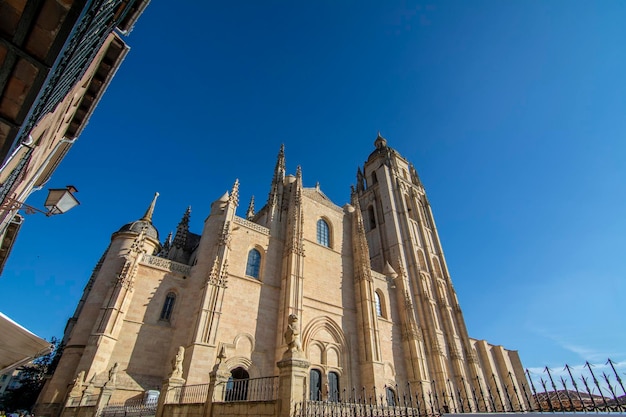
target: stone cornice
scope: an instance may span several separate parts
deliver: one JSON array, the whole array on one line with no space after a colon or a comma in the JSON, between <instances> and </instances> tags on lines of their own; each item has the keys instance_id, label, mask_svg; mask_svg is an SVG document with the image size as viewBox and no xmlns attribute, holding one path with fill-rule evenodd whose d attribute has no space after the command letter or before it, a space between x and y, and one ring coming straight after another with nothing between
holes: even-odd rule
<instances>
[{"instance_id":1,"label":"stone cornice","mask_svg":"<svg viewBox=\"0 0 626 417\"><path fill-rule=\"evenodd\" d=\"M191 266L179 263L163 258L146 254L144 254L140 261L140 264L149 266L169 272L186 276L190 275Z\"/></svg>"}]
</instances>

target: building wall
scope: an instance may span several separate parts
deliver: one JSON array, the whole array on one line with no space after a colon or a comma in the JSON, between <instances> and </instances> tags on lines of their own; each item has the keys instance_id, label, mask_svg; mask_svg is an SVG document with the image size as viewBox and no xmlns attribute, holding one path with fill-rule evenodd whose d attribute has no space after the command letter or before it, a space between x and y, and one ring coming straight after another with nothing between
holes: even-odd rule
<instances>
[{"instance_id":1,"label":"building wall","mask_svg":"<svg viewBox=\"0 0 626 417\"><path fill-rule=\"evenodd\" d=\"M339 390L365 387L369 393L384 392L386 387L411 386L421 391L435 390L451 397L481 389L503 392L524 380L518 353L468 337L425 195L414 168L377 138L377 147L363 167L366 179L376 172L379 182L358 186L351 203L339 208L317 187L304 188L300 171L294 176L284 176L284 155L280 152L268 203L255 215L250 213L247 220L237 216L239 184L213 203L200 236L191 234L184 216L173 242L158 243L158 233L150 221L155 200L143 217L114 233L109 247L88 283L83 298L76 311L59 366L39 399L40 410L61 408L66 398L113 388L112 400L119 402L160 386L163 379L192 385L209 383L211 373L223 365L229 370L242 367L251 378L279 375L276 364L288 349L285 337L288 316L295 313L303 357L322 375L322 398L329 396L327 380L331 372L339 375ZM261 254L259 277L247 275L248 255L253 248ZM321 218L329 225L329 246L318 243L317 224ZM164 320L160 316L169 293L176 295L171 317ZM177 375L175 358L181 347L184 352L181 375ZM376 223L368 222L373 205ZM193 248L184 242L198 242ZM188 265L175 260L188 259Z\"/></svg>"}]
</instances>

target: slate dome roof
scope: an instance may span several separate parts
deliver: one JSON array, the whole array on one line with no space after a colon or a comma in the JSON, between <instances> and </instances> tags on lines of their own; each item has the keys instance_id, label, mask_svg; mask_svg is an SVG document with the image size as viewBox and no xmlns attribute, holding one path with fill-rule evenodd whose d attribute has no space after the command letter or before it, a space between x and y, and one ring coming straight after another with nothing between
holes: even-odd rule
<instances>
[{"instance_id":1,"label":"slate dome roof","mask_svg":"<svg viewBox=\"0 0 626 417\"><path fill-rule=\"evenodd\" d=\"M117 233L126 232L131 232L139 234L145 226L145 235L154 239L159 240L159 235L157 229L153 226L151 222L141 219L126 224L119 229Z\"/></svg>"},{"instance_id":2,"label":"slate dome roof","mask_svg":"<svg viewBox=\"0 0 626 417\"><path fill-rule=\"evenodd\" d=\"M130 232L139 234L145 227L145 235L154 239L159 240L159 234L157 230L152 223L152 217L157 197L158 197L159 193L155 193L155 195L151 203L143 217L140 219L126 224L119 229L117 233Z\"/></svg>"}]
</instances>

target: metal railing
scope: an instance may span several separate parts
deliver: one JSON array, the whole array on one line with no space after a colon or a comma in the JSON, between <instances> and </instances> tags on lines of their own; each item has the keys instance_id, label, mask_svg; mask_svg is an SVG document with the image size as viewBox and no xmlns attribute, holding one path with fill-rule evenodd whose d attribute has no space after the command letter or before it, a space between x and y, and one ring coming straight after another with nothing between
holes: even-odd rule
<instances>
[{"instance_id":1,"label":"metal railing","mask_svg":"<svg viewBox=\"0 0 626 417\"><path fill-rule=\"evenodd\" d=\"M154 416L156 413L158 399L154 398L145 401L140 399L128 401L121 403L111 403L103 408L99 413L99 417L145 417Z\"/></svg>"},{"instance_id":2,"label":"metal railing","mask_svg":"<svg viewBox=\"0 0 626 417\"><path fill-rule=\"evenodd\" d=\"M626 388L616 369L616 363L609 358L606 363L593 365L588 362L581 368L570 367L567 363L562 370L545 367L541 372L530 372L527 368L526 373L534 401L538 411L547 412L626 412Z\"/></svg>"},{"instance_id":3,"label":"metal railing","mask_svg":"<svg viewBox=\"0 0 626 417\"><path fill-rule=\"evenodd\" d=\"M312 398L297 405L294 417L314 417L339 416L362 417L397 416L439 416L450 413L565 412L575 413L579 412L626 413L626 390L614 363L609 359L605 366L606 370L600 373L597 368L603 366L586 363L584 367L575 370L567 365L559 372L546 368L538 373L526 370L527 382L514 381L513 375L509 374L509 381L497 384L495 375L491 375L493 381L484 381L478 378L467 382L460 378L462 388L454 390L448 380L445 388L436 387L435 381L430 382L434 390L421 390L408 384L404 386L385 386L382 391L375 388L368 390L364 387L325 393L317 392Z\"/></svg>"},{"instance_id":4,"label":"metal railing","mask_svg":"<svg viewBox=\"0 0 626 417\"><path fill-rule=\"evenodd\" d=\"M165 402L167 404L194 404L206 402L210 384L187 385L170 388L167 392Z\"/></svg>"},{"instance_id":5,"label":"metal railing","mask_svg":"<svg viewBox=\"0 0 626 417\"><path fill-rule=\"evenodd\" d=\"M278 395L278 376L268 377L246 379L231 379L227 382L225 382L225 386L223 398L215 399L215 401L227 402L244 401L269 401L276 400Z\"/></svg>"}]
</instances>

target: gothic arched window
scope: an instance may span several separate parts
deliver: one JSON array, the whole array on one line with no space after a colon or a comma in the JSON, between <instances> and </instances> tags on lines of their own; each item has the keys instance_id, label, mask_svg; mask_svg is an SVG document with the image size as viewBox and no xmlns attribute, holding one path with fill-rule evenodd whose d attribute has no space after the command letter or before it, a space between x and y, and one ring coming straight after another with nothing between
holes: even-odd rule
<instances>
[{"instance_id":1,"label":"gothic arched window","mask_svg":"<svg viewBox=\"0 0 626 417\"><path fill-rule=\"evenodd\" d=\"M309 381L310 381L310 401L321 401L321 390L322 386L321 381L321 372L316 369L311 369Z\"/></svg>"},{"instance_id":2,"label":"gothic arched window","mask_svg":"<svg viewBox=\"0 0 626 417\"><path fill-rule=\"evenodd\" d=\"M261 255L258 250L253 248L249 251L247 260L246 271L246 275L257 279L259 278L261 259Z\"/></svg>"},{"instance_id":3,"label":"gothic arched window","mask_svg":"<svg viewBox=\"0 0 626 417\"><path fill-rule=\"evenodd\" d=\"M171 292L169 293L168 293L165 299L161 312L160 316L160 320L169 321L172 313L176 298L176 294L172 292Z\"/></svg>"},{"instance_id":4,"label":"gothic arched window","mask_svg":"<svg viewBox=\"0 0 626 417\"><path fill-rule=\"evenodd\" d=\"M381 299L380 295L377 290L374 294L375 298L375 303L376 313L378 317L383 317L383 312L382 310Z\"/></svg>"},{"instance_id":5,"label":"gothic arched window","mask_svg":"<svg viewBox=\"0 0 626 417\"><path fill-rule=\"evenodd\" d=\"M330 247L330 229L328 223L322 219L317 220L317 243L326 247Z\"/></svg>"}]
</instances>

